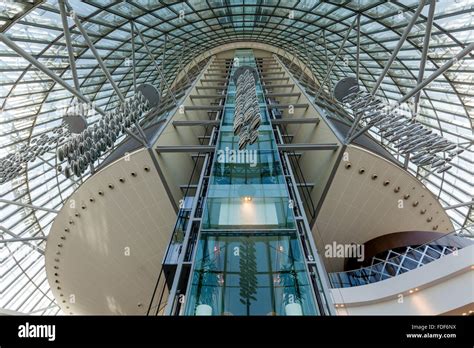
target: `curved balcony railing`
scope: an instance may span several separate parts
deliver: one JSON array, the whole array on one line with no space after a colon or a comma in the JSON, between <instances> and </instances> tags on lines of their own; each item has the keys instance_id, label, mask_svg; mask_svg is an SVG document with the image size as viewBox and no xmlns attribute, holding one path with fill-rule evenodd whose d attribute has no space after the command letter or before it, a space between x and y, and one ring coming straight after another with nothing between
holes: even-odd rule
<instances>
[{"instance_id":1,"label":"curved balcony railing","mask_svg":"<svg viewBox=\"0 0 474 348\"><path fill-rule=\"evenodd\" d=\"M420 267L454 252L474 243L472 239L463 237L456 231L417 247L408 247L406 251L398 256L373 264L370 266L350 271L329 273L329 278L332 288L341 288L359 286L377 282L397 276Z\"/></svg>"}]
</instances>

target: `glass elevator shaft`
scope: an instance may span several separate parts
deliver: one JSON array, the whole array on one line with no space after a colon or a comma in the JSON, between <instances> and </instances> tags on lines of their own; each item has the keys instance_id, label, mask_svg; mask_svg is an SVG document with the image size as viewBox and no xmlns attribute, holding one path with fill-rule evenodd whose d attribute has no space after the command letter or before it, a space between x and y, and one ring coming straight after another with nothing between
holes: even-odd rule
<instances>
[{"instance_id":1,"label":"glass elevator shaft","mask_svg":"<svg viewBox=\"0 0 474 348\"><path fill-rule=\"evenodd\" d=\"M193 228L181 228L192 234L181 252L189 251L187 267L176 275L180 280L173 279L175 285L171 290L171 301L177 303L169 314L200 315L325 315L330 314L327 298L327 290L322 288L317 254L308 241L311 236L304 213L295 194L295 187L291 188L291 169L286 157L280 154L275 130L271 122L272 115L267 107L264 89L259 77L258 64L251 49L235 50L234 60L228 71L226 94L218 132L215 136L215 150L203 170L206 186L200 216ZM234 122L236 103L236 86L233 78L237 69L242 66L249 67L255 71L255 88L261 119L256 142L239 149L239 136L234 134Z\"/></svg>"}]
</instances>

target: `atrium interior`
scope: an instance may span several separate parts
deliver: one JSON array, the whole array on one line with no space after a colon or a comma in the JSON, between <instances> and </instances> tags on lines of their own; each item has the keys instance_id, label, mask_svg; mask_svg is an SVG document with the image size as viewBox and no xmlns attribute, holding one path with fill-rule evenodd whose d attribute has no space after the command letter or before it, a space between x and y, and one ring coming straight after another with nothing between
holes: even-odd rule
<instances>
[{"instance_id":1,"label":"atrium interior","mask_svg":"<svg viewBox=\"0 0 474 348\"><path fill-rule=\"evenodd\" d=\"M300 316L369 315L472 315L474 310L473 143L474 89L474 0L328 0L157 1L148 0L35 0L0 1L0 315Z\"/></svg>"}]
</instances>

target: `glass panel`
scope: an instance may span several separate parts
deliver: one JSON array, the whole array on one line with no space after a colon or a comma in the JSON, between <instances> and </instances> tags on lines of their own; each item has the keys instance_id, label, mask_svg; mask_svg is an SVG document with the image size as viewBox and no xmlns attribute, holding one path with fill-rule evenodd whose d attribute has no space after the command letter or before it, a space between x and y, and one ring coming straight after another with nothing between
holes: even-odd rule
<instances>
[{"instance_id":1,"label":"glass panel","mask_svg":"<svg viewBox=\"0 0 474 348\"><path fill-rule=\"evenodd\" d=\"M250 229L263 228L294 228L294 218L290 207L287 190L273 133L263 98L262 88L260 82L256 80L256 91L260 106L260 114L262 118L257 142L248 146L243 150L239 150L239 136L234 135L233 126L236 86L232 80L229 84L217 151L211 177L209 190L203 217L202 229L221 229L246 228ZM236 54L240 66L256 67L253 55L247 50L238 50Z\"/></svg>"},{"instance_id":2,"label":"glass panel","mask_svg":"<svg viewBox=\"0 0 474 348\"><path fill-rule=\"evenodd\" d=\"M261 232L231 233L203 233L199 242L195 267L192 276L192 284L189 294L186 315L200 315L204 314L221 315L290 315L299 311L304 315L313 315L317 314L312 294L312 289L308 279L295 232L273 234Z\"/></svg>"}]
</instances>

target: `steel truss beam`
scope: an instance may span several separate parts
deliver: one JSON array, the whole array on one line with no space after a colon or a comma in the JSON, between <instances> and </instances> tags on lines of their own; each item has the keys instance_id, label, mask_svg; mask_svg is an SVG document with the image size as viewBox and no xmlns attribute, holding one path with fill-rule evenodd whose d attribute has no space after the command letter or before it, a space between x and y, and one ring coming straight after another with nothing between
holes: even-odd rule
<instances>
[{"instance_id":1,"label":"steel truss beam","mask_svg":"<svg viewBox=\"0 0 474 348\"><path fill-rule=\"evenodd\" d=\"M467 206L471 206L474 205L474 200L471 200L471 201L458 204L445 207L443 208L446 210L454 209Z\"/></svg>"},{"instance_id":2,"label":"steel truss beam","mask_svg":"<svg viewBox=\"0 0 474 348\"><path fill-rule=\"evenodd\" d=\"M76 67L74 53L70 34L69 27L67 20L67 15L65 5L65 0L59 0L58 4L59 4L60 13L63 27L65 40L69 58L70 67L72 74L74 85L77 90L80 91L80 85L77 73L77 69Z\"/></svg>"},{"instance_id":3,"label":"steel truss beam","mask_svg":"<svg viewBox=\"0 0 474 348\"><path fill-rule=\"evenodd\" d=\"M359 81L360 65L360 29L361 31L360 20L361 14L359 13L357 17L357 36L356 55L356 80Z\"/></svg>"},{"instance_id":4,"label":"steel truss beam","mask_svg":"<svg viewBox=\"0 0 474 348\"><path fill-rule=\"evenodd\" d=\"M163 60L159 67L154 57L140 30L136 27L136 26L132 21L132 25L133 25L141 40L147 52L155 67L161 78L160 87L160 92L161 92L163 83L166 84L167 92L168 93L170 93L176 106L177 102L174 94L169 87L169 86L163 72Z\"/></svg>"},{"instance_id":5,"label":"steel truss beam","mask_svg":"<svg viewBox=\"0 0 474 348\"><path fill-rule=\"evenodd\" d=\"M4 34L0 32L0 41L4 43L8 47L14 51L20 56L26 60L57 83L63 87L69 92L85 103L92 105L94 109L101 115L105 115L104 111L93 103L92 103L90 99L85 96L79 91L72 87L61 78L51 71L51 70L41 63L30 54L17 45Z\"/></svg>"},{"instance_id":6,"label":"steel truss beam","mask_svg":"<svg viewBox=\"0 0 474 348\"><path fill-rule=\"evenodd\" d=\"M58 210L42 207L26 203L21 203L23 202L9 200L1 198L0 199L0 203L3 203L15 205L32 209L36 210L40 210L49 212L58 214L59 212Z\"/></svg>"},{"instance_id":7,"label":"steel truss beam","mask_svg":"<svg viewBox=\"0 0 474 348\"><path fill-rule=\"evenodd\" d=\"M316 125L319 124L320 120L319 118L283 118L281 119L271 119L271 123L274 125L298 124L308 124L315 123Z\"/></svg>"},{"instance_id":8,"label":"steel truss beam","mask_svg":"<svg viewBox=\"0 0 474 348\"><path fill-rule=\"evenodd\" d=\"M131 37L132 58L132 69L133 77L132 75L133 81L133 85L134 91L135 93L137 89L136 78L136 68L135 49L135 33L134 28L133 21L130 21Z\"/></svg>"},{"instance_id":9,"label":"steel truss beam","mask_svg":"<svg viewBox=\"0 0 474 348\"><path fill-rule=\"evenodd\" d=\"M420 84L423 80L426 64L431 36L436 0L431 0L429 8L428 18L426 24L426 29L423 44L423 49L421 58L420 62L419 75L418 73L417 83ZM415 117L418 115L419 103L421 92L417 92L415 96L414 102L415 112Z\"/></svg>"},{"instance_id":10,"label":"steel truss beam","mask_svg":"<svg viewBox=\"0 0 474 348\"><path fill-rule=\"evenodd\" d=\"M281 151L299 151L324 150L334 150L338 149L339 145L337 143L317 144L306 144L300 143L302 144L278 144L278 149Z\"/></svg>"},{"instance_id":11,"label":"steel truss beam","mask_svg":"<svg viewBox=\"0 0 474 348\"><path fill-rule=\"evenodd\" d=\"M318 98L322 91L325 84L329 77L336 62L339 57L350 34L353 28L357 21L357 17L356 17L349 28L338 50L336 55L333 60L323 80L320 85L319 89L316 94L314 99L316 100Z\"/></svg>"},{"instance_id":12,"label":"steel truss beam","mask_svg":"<svg viewBox=\"0 0 474 348\"><path fill-rule=\"evenodd\" d=\"M117 85L113 79L108 69L99 54L89 36L87 32L82 25L82 24L76 13L72 10L71 16L77 27L81 33L87 45L93 54L97 61L101 69L106 76L108 80L112 86L120 100L123 102L125 99L122 93ZM67 2L65 2L68 7L72 9Z\"/></svg>"},{"instance_id":13,"label":"steel truss beam","mask_svg":"<svg viewBox=\"0 0 474 348\"><path fill-rule=\"evenodd\" d=\"M184 153L188 152L197 153L203 153L214 152L215 150L215 146L211 145L179 145L177 146L159 146L155 147L156 152L159 153Z\"/></svg>"},{"instance_id":14,"label":"steel truss beam","mask_svg":"<svg viewBox=\"0 0 474 348\"><path fill-rule=\"evenodd\" d=\"M372 91L372 95L374 95L378 89L391 66L396 57L407 38L412 28L419 16L424 6L425 6L426 0L421 0L419 4L417 9L413 15L410 22L406 27L396 46L393 51L391 56L388 61L385 65L384 69L376 82L374 87Z\"/></svg>"},{"instance_id":15,"label":"steel truss beam","mask_svg":"<svg viewBox=\"0 0 474 348\"><path fill-rule=\"evenodd\" d=\"M196 121L174 121L173 120L172 125L176 127L183 126L218 126L220 123L220 121L216 120L200 120Z\"/></svg>"},{"instance_id":16,"label":"steel truss beam","mask_svg":"<svg viewBox=\"0 0 474 348\"><path fill-rule=\"evenodd\" d=\"M21 239L21 237L10 230L0 225L0 231L1 231L9 235L15 239ZM38 252L39 253L44 255L44 251L42 249L35 245L28 242L24 242L25 245L27 245Z\"/></svg>"},{"instance_id":17,"label":"steel truss beam","mask_svg":"<svg viewBox=\"0 0 474 348\"><path fill-rule=\"evenodd\" d=\"M32 237L18 238L4 239L0 239L0 244L3 243L21 242L37 240L45 240L48 238L45 236L42 236L38 237Z\"/></svg>"}]
</instances>

